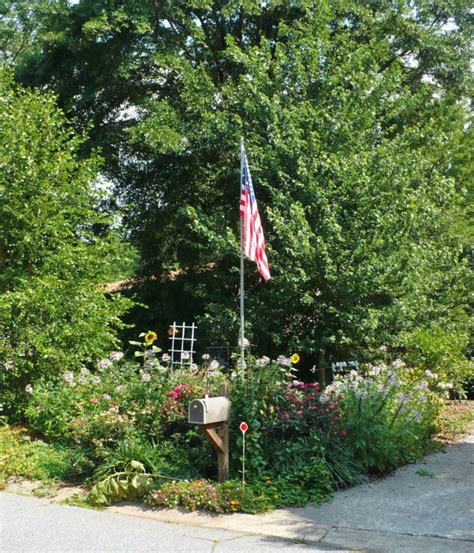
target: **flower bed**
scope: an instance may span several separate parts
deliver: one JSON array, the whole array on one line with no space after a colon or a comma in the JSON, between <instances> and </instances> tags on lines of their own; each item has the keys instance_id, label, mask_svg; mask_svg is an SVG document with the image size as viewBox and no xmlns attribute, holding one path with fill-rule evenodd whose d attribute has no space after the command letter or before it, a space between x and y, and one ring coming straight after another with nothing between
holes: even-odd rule
<instances>
[{"instance_id":1,"label":"flower bed","mask_svg":"<svg viewBox=\"0 0 474 553\"><path fill-rule=\"evenodd\" d=\"M96 366L65 372L60 385L40 384L28 390L30 397L27 413L30 426L52 442L81 453L80 458L86 458L83 477L88 477L93 485L89 499L97 504L141 496L151 505L229 512L240 511L251 512L287 505L298 505L325 500L333 490L360 482L367 474L380 473L419 458L429 444L441 403L440 396L449 388L436 374L407 367L401 360L369 366L339 376L323 391L317 382L303 382L296 379L297 354L289 357L248 359L245 382L236 374L225 375L215 361L206 356L201 366L192 365L185 369L171 369L169 357L153 345L157 335L151 332L143 335L143 342L131 342L139 348L135 361L126 360L121 352L113 352ZM211 481L216 471L215 454L198 429L187 422L187 406L193 398L216 395L220 384L229 380L233 423L230 430L230 469L232 480L218 485ZM250 424L246 437L247 480L244 492L241 480L242 435L237 424L243 420Z\"/></svg>"}]
</instances>

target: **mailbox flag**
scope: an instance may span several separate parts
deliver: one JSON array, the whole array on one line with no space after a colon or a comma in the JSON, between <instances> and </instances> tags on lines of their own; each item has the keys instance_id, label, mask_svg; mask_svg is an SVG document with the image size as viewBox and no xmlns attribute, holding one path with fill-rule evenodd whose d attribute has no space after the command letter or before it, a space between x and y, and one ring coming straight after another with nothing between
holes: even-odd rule
<instances>
[{"instance_id":1,"label":"mailbox flag","mask_svg":"<svg viewBox=\"0 0 474 553\"><path fill-rule=\"evenodd\" d=\"M243 234L242 232L243 240L242 249L247 257L256 262L258 270L266 282L270 277L269 267L265 251L265 242L251 177L247 158L243 144L241 145L241 176L240 217L242 218Z\"/></svg>"}]
</instances>

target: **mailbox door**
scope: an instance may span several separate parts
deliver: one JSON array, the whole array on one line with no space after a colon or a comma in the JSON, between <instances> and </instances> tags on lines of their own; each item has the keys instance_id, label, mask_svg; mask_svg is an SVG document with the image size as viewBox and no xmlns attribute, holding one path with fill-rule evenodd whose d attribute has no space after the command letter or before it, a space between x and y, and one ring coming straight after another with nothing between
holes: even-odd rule
<instances>
[{"instance_id":1,"label":"mailbox door","mask_svg":"<svg viewBox=\"0 0 474 553\"><path fill-rule=\"evenodd\" d=\"M206 421L205 412L205 408L203 402L199 400L194 400L189 404L188 418L188 422L196 424L204 424Z\"/></svg>"}]
</instances>

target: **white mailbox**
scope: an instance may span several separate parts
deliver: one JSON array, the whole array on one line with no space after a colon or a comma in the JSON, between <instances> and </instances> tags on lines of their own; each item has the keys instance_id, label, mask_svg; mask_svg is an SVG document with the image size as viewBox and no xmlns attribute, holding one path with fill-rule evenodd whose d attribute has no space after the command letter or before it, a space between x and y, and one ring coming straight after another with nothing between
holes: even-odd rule
<instances>
[{"instance_id":1,"label":"white mailbox","mask_svg":"<svg viewBox=\"0 0 474 553\"><path fill-rule=\"evenodd\" d=\"M231 401L226 397L209 397L211 398L198 399L192 400L188 408L188 422L190 423L203 425L228 421Z\"/></svg>"}]
</instances>

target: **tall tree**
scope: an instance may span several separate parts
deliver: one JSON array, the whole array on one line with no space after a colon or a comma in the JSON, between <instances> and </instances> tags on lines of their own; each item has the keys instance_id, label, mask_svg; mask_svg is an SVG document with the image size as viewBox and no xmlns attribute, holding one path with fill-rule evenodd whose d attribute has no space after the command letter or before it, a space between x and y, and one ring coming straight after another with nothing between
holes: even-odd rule
<instances>
[{"instance_id":1,"label":"tall tree","mask_svg":"<svg viewBox=\"0 0 474 553\"><path fill-rule=\"evenodd\" d=\"M237 265L238 141L244 135L265 228L273 279L262 287L254 270L247 273L249 337L262 349L294 348L332 358L355 352L361 354L384 343L401 348L415 332L437 326L465 336L466 263L458 227L452 224L453 216L463 216L462 193L466 172L453 172L453 157L463 166L459 153L468 125L470 13L468 1L423 0L390 2L343 0L255 1L214 0L166 2L82 0L76 7L57 1L53 17L47 14L41 22L45 31L36 51L19 65L18 77L25 82L53 87L63 108L79 122L93 121L92 145L103 145L108 171L128 209L127 224L141 254L143 275L163 276L172 266L181 269L182 291L201 314L201 327L220 339L237 337L238 276Z\"/></svg>"},{"instance_id":2,"label":"tall tree","mask_svg":"<svg viewBox=\"0 0 474 553\"><path fill-rule=\"evenodd\" d=\"M117 344L117 331L123 326L120 318L132 302L119 296L108 298L101 286L113 271L112 266L120 251L118 237L111 231L97 236L96 227L106 228L109 220L95 209L101 196L95 186L99 164L97 156L81 161L76 154L83 139L71 133L63 114L57 109L53 95L21 90L12 84L7 72L0 70L0 103L2 115L0 123L0 383L4 407L7 412L18 412L27 397L25 387L34 385L39 379L54 380L85 362L94 362Z\"/></svg>"}]
</instances>

